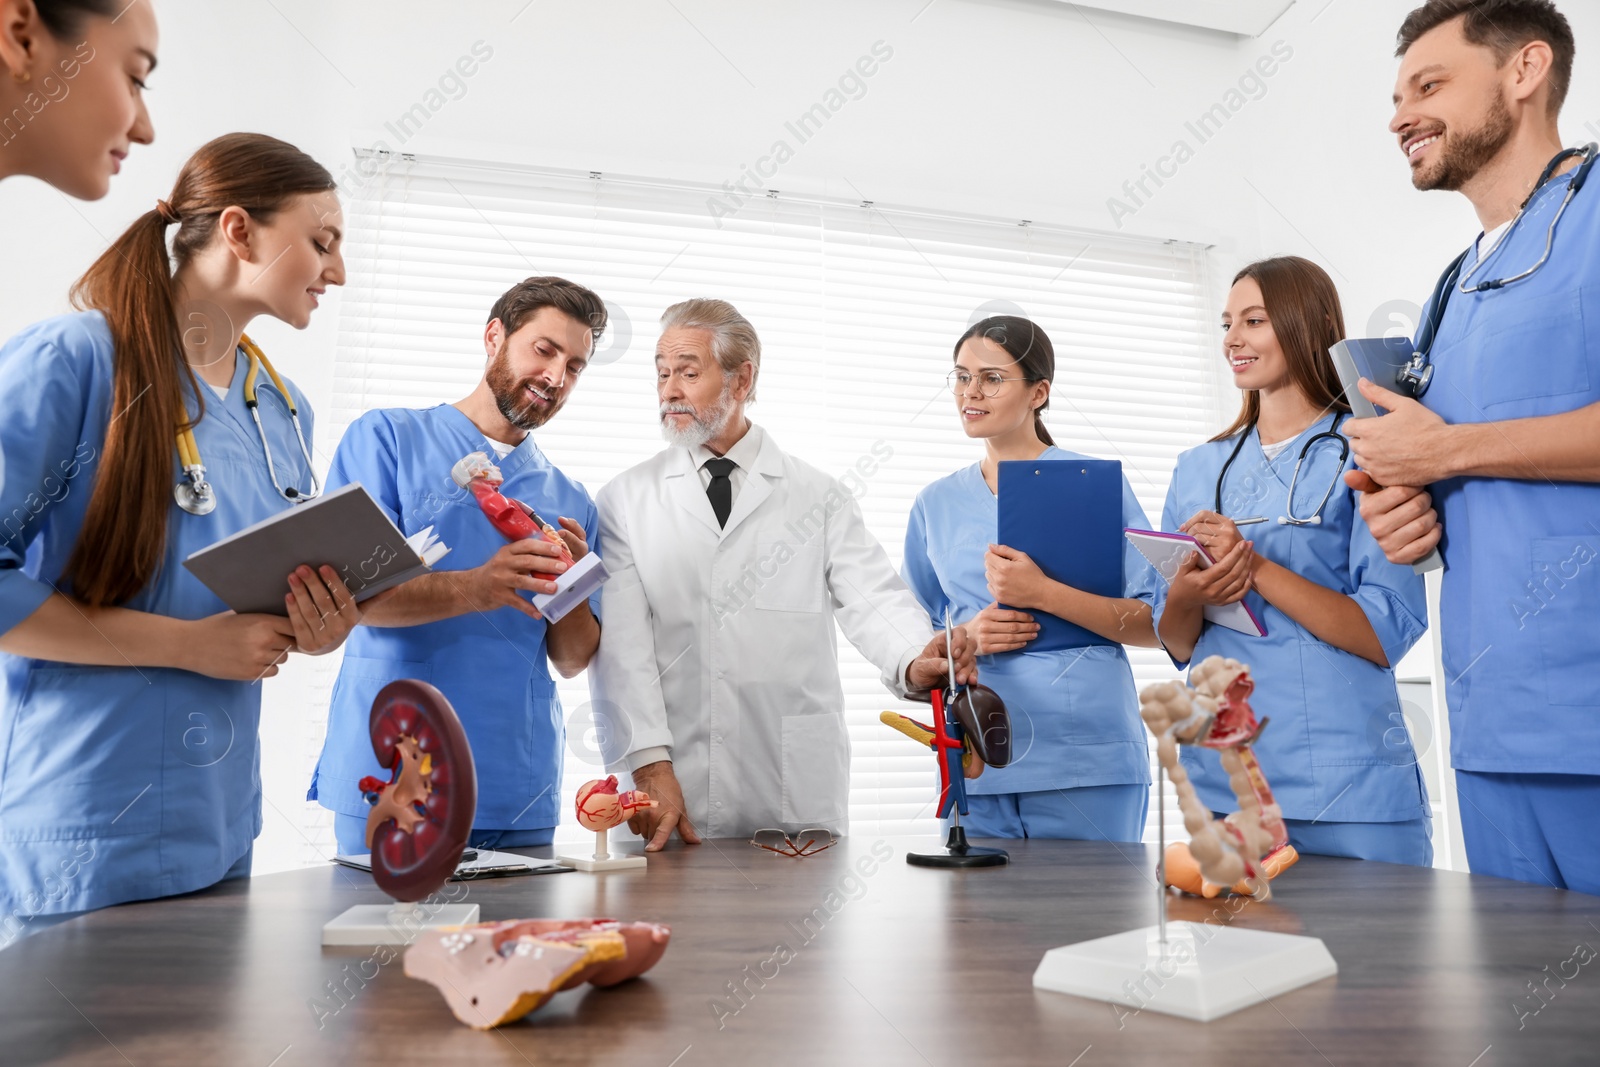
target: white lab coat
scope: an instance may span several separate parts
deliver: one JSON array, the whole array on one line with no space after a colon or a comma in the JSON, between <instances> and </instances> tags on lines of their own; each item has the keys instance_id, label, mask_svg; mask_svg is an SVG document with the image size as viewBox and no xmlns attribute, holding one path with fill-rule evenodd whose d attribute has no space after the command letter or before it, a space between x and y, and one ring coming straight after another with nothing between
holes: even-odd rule
<instances>
[{"instance_id":1,"label":"white lab coat","mask_svg":"<svg viewBox=\"0 0 1600 1067\"><path fill-rule=\"evenodd\" d=\"M758 457L735 498L726 527L720 530L688 448L672 447L613 479L598 495L600 551L611 575L602 592L603 637L589 674L601 744L614 771L630 770L670 754L690 819L703 836L746 836L758 828L846 828L850 758L836 650L835 621L897 696L903 696L905 669L934 634L929 618L867 530L854 496L834 478L786 454L754 424L748 433L763 435Z\"/></svg>"}]
</instances>

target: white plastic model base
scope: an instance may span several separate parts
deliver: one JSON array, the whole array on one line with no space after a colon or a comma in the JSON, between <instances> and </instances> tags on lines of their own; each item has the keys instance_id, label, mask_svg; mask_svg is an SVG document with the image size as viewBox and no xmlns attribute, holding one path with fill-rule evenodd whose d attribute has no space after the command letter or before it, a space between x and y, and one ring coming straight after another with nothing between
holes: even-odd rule
<instances>
[{"instance_id":1,"label":"white plastic model base","mask_svg":"<svg viewBox=\"0 0 1600 1067\"><path fill-rule=\"evenodd\" d=\"M647 859L641 855L615 855L608 853L607 830L596 831L596 846L592 856L576 856L562 855L557 857L557 862L564 866L587 872L600 872L635 869L644 869L647 865Z\"/></svg>"},{"instance_id":2,"label":"white plastic model base","mask_svg":"<svg viewBox=\"0 0 1600 1067\"><path fill-rule=\"evenodd\" d=\"M548 594L536 594L532 599L534 604L548 621L556 622L594 593L609 576L604 564L598 555L592 551L575 563L571 569L556 577L557 592Z\"/></svg>"},{"instance_id":3,"label":"white plastic model base","mask_svg":"<svg viewBox=\"0 0 1600 1067\"><path fill-rule=\"evenodd\" d=\"M396 902L390 905L359 905L351 907L323 926L322 945L329 946L405 945L410 943L424 930L470 925L479 922L479 904L436 904Z\"/></svg>"},{"instance_id":4,"label":"white plastic model base","mask_svg":"<svg viewBox=\"0 0 1600 1067\"><path fill-rule=\"evenodd\" d=\"M1034 973L1034 987L1120 1004L1134 1011L1146 1009L1206 1022L1338 973L1337 964L1318 938L1187 922L1168 922L1165 952L1156 925L1049 950Z\"/></svg>"}]
</instances>

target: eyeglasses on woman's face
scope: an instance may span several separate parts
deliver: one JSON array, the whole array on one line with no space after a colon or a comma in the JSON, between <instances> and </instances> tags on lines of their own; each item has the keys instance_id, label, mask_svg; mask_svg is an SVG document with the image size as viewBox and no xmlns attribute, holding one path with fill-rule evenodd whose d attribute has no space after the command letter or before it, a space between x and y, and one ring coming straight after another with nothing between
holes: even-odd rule
<instances>
[{"instance_id":1,"label":"eyeglasses on woman's face","mask_svg":"<svg viewBox=\"0 0 1600 1067\"><path fill-rule=\"evenodd\" d=\"M1027 381L1025 376L1007 377L997 370L985 370L975 373L959 367L947 374L947 382L952 393L957 396L966 395L976 383L980 395L986 398L993 398L1008 381Z\"/></svg>"}]
</instances>

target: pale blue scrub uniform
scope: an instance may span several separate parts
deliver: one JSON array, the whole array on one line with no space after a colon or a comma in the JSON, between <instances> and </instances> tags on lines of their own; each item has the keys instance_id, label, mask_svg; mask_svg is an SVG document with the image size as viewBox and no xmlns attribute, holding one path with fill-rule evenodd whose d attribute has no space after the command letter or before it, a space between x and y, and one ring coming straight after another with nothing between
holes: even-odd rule
<instances>
[{"instance_id":1,"label":"pale blue scrub uniform","mask_svg":"<svg viewBox=\"0 0 1600 1067\"><path fill-rule=\"evenodd\" d=\"M1258 719L1271 719L1254 749L1288 826L1291 843L1301 852L1428 866L1432 861L1430 809L1416 756L1405 731L1393 670L1324 643L1252 590L1245 599L1268 633L1258 638L1206 621L1192 656L1195 663L1217 654L1249 665L1256 687L1250 701ZM1341 461L1338 441L1318 441L1307 454L1295 490L1295 517L1308 518L1330 484L1334 486L1317 524L1286 524L1289 484L1304 445L1315 435L1331 429L1335 415L1320 418L1273 460L1266 459L1257 430L1250 429L1222 488L1223 515L1235 519L1265 515L1267 522L1239 527L1257 554L1313 582L1353 598L1369 620L1390 664L1397 664L1427 628L1424 583L1409 567L1389 563L1364 523L1358 521L1355 495L1341 479L1354 460ZM1163 530L1173 531L1199 511L1213 509L1219 476L1238 436L1189 449L1179 457L1163 511ZM1239 808L1215 751L1183 746L1180 754L1202 801L1219 814ZM1157 598L1158 621L1170 587L1163 581Z\"/></svg>"},{"instance_id":2,"label":"pale blue scrub uniform","mask_svg":"<svg viewBox=\"0 0 1600 1067\"><path fill-rule=\"evenodd\" d=\"M1149 755L1129 661L1121 645L1093 645L1054 651L1021 650L977 657L980 680L1004 699L1012 721L1013 760L1006 768L987 768L979 778L965 782L972 813L962 821L971 837L1050 837L1136 842L1142 838L1149 793ZM997 501L976 463L930 484L918 494L907 525L903 577L938 625L949 607L953 623L964 623L994 601L987 588L983 556L997 535ZM1130 546L1125 546L1123 596L1153 602L1158 579L1150 565ZM1124 476L1122 526L1147 528L1146 518ZM1039 458L1046 460L1081 460L1093 458L1051 446Z\"/></svg>"},{"instance_id":3,"label":"pale blue scrub uniform","mask_svg":"<svg viewBox=\"0 0 1600 1067\"><path fill-rule=\"evenodd\" d=\"M565 723L546 655L546 624L509 606L409 627L361 626L350 636L331 700L327 738L307 797L336 812L336 838L341 853L363 853L368 807L357 785L364 775L390 778L373 755L367 724L372 701L381 687L402 677L427 681L441 690L460 717L471 745L478 781L478 806L470 843L490 848L549 844L557 823ZM450 470L457 461L476 450L489 454L504 474L503 494L525 501L552 525L562 516L578 520L593 546L597 527L597 509L583 486L554 467L529 435L504 459L464 413L447 404L423 410L389 409L367 412L348 428L327 476L329 489L359 481L408 537L429 526L451 550L433 569L440 572L478 568L508 543L482 512L474 495L453 483ZM599 594L589 602L598 617Z\"/></svg>"},{"instance_id":4,"label":"pale blue scrub uniform","mask_svg":"<svg viewBox=\"0 0 1600 1067\"><path fill-rule=\"evenodd\" d=\"M1472 871L1600 894L1600 484L1463 476L1429 487L1443 527L1442 653L1464 841ZM1600 402L1600 187L1592 179L1570 203L1558 226L1548 262L1529 278L1486 293L1452 293L1433 348L1434 379L1422 402L1451 424L1560 414ZM1509 277L1532 267L1543 254L1549 224L1567 191L1570 173L1553 179L1534 194L1519 225L1494 249L1472 282ZM1463 264L1463 274L1477 265L1475 247Z\"/></svg>"},{"instance_id":5,"label":"pale blue scrub uniform","mask_svg":"<svg viewBox=\"0 0 1600 1067\"><path fill-rule=\"evenodd\" d=\"M28 919L198 890L227 877L248 875L252 843L262 826L258 731L261 684L216 679L177 669L75 665L0 654L0 944L28 931ZM57 587L84 520L112 416L112 339L99 311L55 317L25 329L0 349L0 436L7 466L0 501L0 630L9 630L34 612ZM194 434L218 501L213 513L199 517L170 506L165 554L158 576L123 607L184 619L199 619L227 608L181 565L186 556L291 506L275 491L242 391L249 362L237 352L235 372L225 401L209 391ZM293 425L275 387L261 386L261 415L282 483L310 489ZM309 439L312 413L303 395L290 384Z\"/></svg>"}]
</instances>

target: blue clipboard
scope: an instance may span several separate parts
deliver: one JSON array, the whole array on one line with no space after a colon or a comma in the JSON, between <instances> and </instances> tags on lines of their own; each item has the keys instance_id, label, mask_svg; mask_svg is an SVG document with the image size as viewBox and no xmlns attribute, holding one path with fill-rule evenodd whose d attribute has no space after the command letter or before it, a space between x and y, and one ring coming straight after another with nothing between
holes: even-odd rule
<instances>
[{"instance_id":1,"label":"blue clipboard","mask_svg":"<svg viewBox=\"0 0 1600 1067\"><path fill-rule=\"evenodd\" d=\"M1122 465L1118 460L1042 459L1033 461L1002 461L998 471L998 543L1027 553L1050 579L1096 595L1121 598L1124 594ZM1116 645L1113 641L1046 612L1026 608L1040 624L1040 634L1022 651L1051 651L1095 645Z\"/></svg>"}]
</instances>

